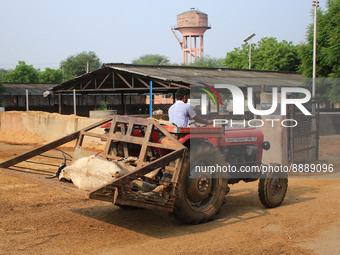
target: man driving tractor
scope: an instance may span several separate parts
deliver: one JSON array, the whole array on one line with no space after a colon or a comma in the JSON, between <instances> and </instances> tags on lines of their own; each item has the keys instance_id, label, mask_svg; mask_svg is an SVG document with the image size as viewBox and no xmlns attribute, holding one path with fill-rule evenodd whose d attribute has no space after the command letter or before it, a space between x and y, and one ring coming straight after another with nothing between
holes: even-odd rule
<instances>
[{"instance_id":1,"label":"man driving tractor","mask_svg":"<svg viewBox=\"0 0 340 255\"><path fill-rule=\"evenodd\" d=\"M206 124L211 124L214 122L211 120L206 120L198 116L191 106L187 103L189 98L190 93L190 89L181 88L177 91L176 96L176 101L169 109L168 113L169 117L169 121L179 127L188 127L189 125L189 118L193 118L196 122Z\"/></svg>"}]
</instances>

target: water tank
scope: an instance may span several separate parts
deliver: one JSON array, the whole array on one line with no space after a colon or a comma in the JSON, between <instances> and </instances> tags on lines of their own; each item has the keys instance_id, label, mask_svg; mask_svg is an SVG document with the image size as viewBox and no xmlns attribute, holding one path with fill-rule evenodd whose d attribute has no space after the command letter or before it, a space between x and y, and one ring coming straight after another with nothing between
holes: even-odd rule
<instances>
[{"instance_id":1,"label":"water tank","mask_svg":"<svg viewBox=\"0 0 340 255\"><path fill-rule=\"evenodd\" d=\"M203 44L203 40L204 34L207 30L212 28L208 26L208 15L202 12L194 9L196 8L191 8L191 10L182 13L177 16L177 27L171 29L180 44L182 49L183 59L183 64L189 64L198 59L203 57L203 51L204 53ZM179 31L182 35L182 41L179 39L174 31L174 29Z\"/></svg>"},{"instance_id":2,"label":"water tank","mask_svg":"<svg viewBox=\"0 0 340 255\"><path fill-rule=\"evenodd\" d=\"M196 10L193 8L190 9L192 10L184 12L178 15L177 16L177 26L175 29L180 31L183 35L183 36L188 35L196 36L201 35L203 35L206 30L211 28L208 25L208 15L200 11Z\"/></svg>"}]
</instances>

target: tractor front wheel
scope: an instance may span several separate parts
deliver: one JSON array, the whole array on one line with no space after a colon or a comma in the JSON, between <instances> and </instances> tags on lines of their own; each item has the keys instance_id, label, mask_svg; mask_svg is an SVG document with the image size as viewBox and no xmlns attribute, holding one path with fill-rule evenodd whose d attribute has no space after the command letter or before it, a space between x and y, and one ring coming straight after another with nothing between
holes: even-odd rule
<instances>
[{"instance_id":1,"label":"tractor front wheel","mask_svg":"<svg viewBox=\"0 0 340 255\"><path fill-rule=\"evenodd\" d=\"M219 173L213 173L213 174L202 171L198 173L195 171L197 166L216 166L218 163L221 167L226 164L223 156L219 150L212 145L205 142L190 145L190 160L189 156L185 161L179 177L179 182L177 192L177 196L174 211L174 216L182 222L190 224L199 224L213 219L219 212L225 200L225 196L228 189L228 178L222 178Z\"/></svg>"},{"instance_id":2,"label":"tractor front wheel","mask_svg":"<svg viewBox=\"0 0 340 255\"><path fill-rule=\"evenodd\" d=\"M280 173L270 172L268 172L260 179L258 189L259 197L261 202L265 207L272 208L279 206L283 201L285 197L287 191L288 185L288 179L286 174Z\"/></svg>"}]
</instances>

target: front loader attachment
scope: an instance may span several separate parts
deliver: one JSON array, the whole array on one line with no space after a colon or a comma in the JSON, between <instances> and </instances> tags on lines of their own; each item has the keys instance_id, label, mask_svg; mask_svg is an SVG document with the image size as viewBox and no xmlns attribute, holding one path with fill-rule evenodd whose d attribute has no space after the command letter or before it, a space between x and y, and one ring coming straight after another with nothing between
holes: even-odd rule
<instances>
[{"instance_id":1,"label":"front loader attachment","mask_svg":"<svg viewBox=\"0 0 340 255\"><path fill-rule=\"evenodd\" d=\"M52 142L0 163L0 168L6 168L12 172L17 171L9 168L22 162L42 154L57 147L73 140L77 139L76 148L78 149L83 146L85 137L97 138L104 142L104 149L98 154L103 158L110 160L122 160L131 157L137 158L131 164L133 170L110 183L108 183L97 189L86 194L91 199L101 200L123 205L167 211L173 211L176 197L176 190L178 183L178 178L187 154L187 148L183 145L157 121L153 119L145 119L122 116L113 116ZM108 122L112 122L109 132L101 134L92 130ZM145 183L153 187L152 191L148 192L139 189L137 183ZM64 186L56 180L43 180L50 184L54 182L57 186ZM172 178L166 178L165 173L167 173ZM27 175L31 175L29 171ZM65 191L71 189L69 187Z\"/></svg>"}]
</instances>

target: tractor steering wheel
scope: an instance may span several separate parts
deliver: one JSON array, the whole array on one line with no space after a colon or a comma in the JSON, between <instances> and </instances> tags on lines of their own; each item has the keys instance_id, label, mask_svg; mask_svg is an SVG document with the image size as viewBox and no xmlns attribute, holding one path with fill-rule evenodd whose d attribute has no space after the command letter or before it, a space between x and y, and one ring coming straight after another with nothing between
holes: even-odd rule
<instances>
[{"instance_id":1,"label":"tractor steering wheel","mask_svg":"<svg viewBox=\"0 0 340 255\"><path fill-rule=\"evenodd\" d=\"M191 122L189 126L192 125L194 125L196 127L205 127L209 124L200 125L196 124L199 122L196 121L192 121L194 122Z\"/></svg>"},{"instance_id":2,"label":"tractor steering wheel","mask_svg":"<svg viewBox=\"0 0 340 255\"><path fill-rule=\"evenodd\" d=\"M199 127L199 124L198 126L197 121L194 121L190 123L189 126L194 125L195 127Z\"/></svg>"}]
</instances>

